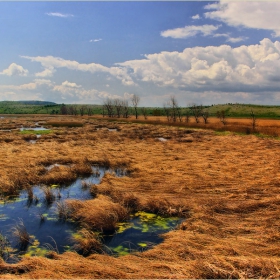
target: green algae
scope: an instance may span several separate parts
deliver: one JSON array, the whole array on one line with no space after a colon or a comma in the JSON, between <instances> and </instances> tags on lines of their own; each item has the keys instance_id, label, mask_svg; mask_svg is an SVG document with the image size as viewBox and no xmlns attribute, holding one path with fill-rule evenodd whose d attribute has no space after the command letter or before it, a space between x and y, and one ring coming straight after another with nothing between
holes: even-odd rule
<instances>
[{"instance_id":1,"label":"green algae","mask_svg":"<svg viewBox=\"0 0 280 280\"><path fill-rule=\"evenodd\" d=\"M141 211L135 214L135 217L139 217L140 221L137 225L134 226L134 228L143 231L141 232L146 232L160 230L171 230L176 224L180 219L177 217L162 217L158 215Z\"/></svg>"},{"instance_id":2,"label":"green algae","mask_svg":"<svg viewBox=\"0 0 280 280\"><path fill-rule=\"evenodd\" d=\"M133 227L133 223L123 222L122 223L118 223L118 227L116 233L122 233L126 230L132 227Z\"/></svg>"},{"instance_id":3,"label":"green algae","mask_svg":"<svg viewBox=\"0 0 280 280\"><path fill-rule=\"evenodd\" d=\"M48 252L49 254L49 250L46 248L39 247L40 245L40 243L36 238L28 248L26 252L23 256L27 257L34 256L41 256L43 257L47 255Z\"/></svg>"},{"instance_id":4,"label":"green algae","mask_svg":"<svg viewBox=\"0 0 280 280\"><path fill-rule=\"evenodd\" d=\"M124 256L129 254L130 253L130 249L125 247L121 245L118 246L114 248L113 249L114 252L118 253L119 256Z\"/></svg>"}]
</instances>

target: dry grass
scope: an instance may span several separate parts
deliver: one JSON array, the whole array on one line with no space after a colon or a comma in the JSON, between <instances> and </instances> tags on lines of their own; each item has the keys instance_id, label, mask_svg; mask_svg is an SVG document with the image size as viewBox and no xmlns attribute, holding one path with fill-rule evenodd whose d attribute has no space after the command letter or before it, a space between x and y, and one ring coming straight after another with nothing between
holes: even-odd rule
<instances>
[{"instance_id":1,"label":"dry grass","mask_svg":"<svg viewBox=\"0 0 280 280\"><path fill-rule=\"evenodd\" d=\"M188 217L179 228L164 235L164 242L145 252L116 258L107 255L91 254L86 258L75 253L54 254L52 259L36 257L25 258L17 264L0 263L1 278L98 278L280 278L280 247L280 167L280 140L265 138L260 138L253 135L238 135L234 133L219 135L210 130L200 130L142 124L113 123L119 132L104 129L96 130L97 126L109 127L107 121L78 118L85 126L68 129L62 127L58 129L56 134L42 136L36 144L30 145L15 132L8 134L0 133L0 188L3 193L16 192L31 184L48 183L75 179L85 168L70 168L62 165L47 172L43 166L56 163L77 165L81 163L96 164L106 164L114 168L122 166L128 170L130 176L119 178L107 173L94 191L97 198L86 201L67 201L66 216L70 215L87 229L113 230L118 220L124 220L128 212L142 209L166 215L180 215ZM12 125L17 126L21 122L30 122L36 119L37 118L16 119ZM274 121L266 121L266 126L262 129L278 129ZM165 142L158 141L159 136L169 140ZM257 121L257 130L261 125L261 120Z\"/></svg>"},{"instance_id":2,"label":"dry grass","mask_svg":"<svg viewBox=\"0 0 280 280\"><path fill-rule=\"evenodd\" d=\"M99 236L96 233L86 229L81 229L78 233L74 235L73 240L76 244L72 248L77 251L82 253L82 255L87 256L93 253L101 253L103 252L102 247L102 243Z\"/></svg>"},{"instance_id":3,"label":"dry grass","mask_svg":"<svg viewBox=\"0 0 280 280\"><path fill-rule=\"evenodd\" d=\"M12 235L16 238L17 242L20 247L20 249L24 250L27 246L29 244L30 236L26 229L25 225L24 224L23 220L19 220L19 221L16 225L16 226L12 228Z\"/></svg>"},{"instance_id":4,"label":"dry grass","mask_svg":"<svg viewBox=\"0 0 280 280\"><path fill-rule=\"evenodd\" d=\"M67 203L69 217L74 220L82 224L83 226L92 230L103 232L114 232L117 227L117 223L126 220L128 216L127 210L119 204L115 203L108 197L100 195L96 199L92 200L83 201L75 200L68 200Z\"/></svg>"}]
</instances>

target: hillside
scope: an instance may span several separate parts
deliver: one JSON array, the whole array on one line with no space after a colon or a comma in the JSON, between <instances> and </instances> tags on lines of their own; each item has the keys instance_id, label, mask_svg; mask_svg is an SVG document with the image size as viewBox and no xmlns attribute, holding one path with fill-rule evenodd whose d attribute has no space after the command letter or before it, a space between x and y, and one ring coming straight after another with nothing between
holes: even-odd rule
<instances>
[{"instance_id":1,"label":"hillside","mask_svg":"<svg viewBox=\"0 0 280 280\"><path fill-rule=\"evenodd\" d=\"M53 102L45 101L0 101L0 114L61 114L61 107L65 106L68 108L73 108L75 107L77 114L80 114L80 110L83 106L85 116L90 112L90 114L102 114L102 105L97 105L89 104L85 105L81 104L76 105L72 104L57 104ZM233 104L230 103L226 104L220 104L208 106L203 106L204 110L209 112L209 116L216 116L218 111L225 111L227 117L237 117L243 118L250 117L251 111L253 111L257 118L280 119L280 106L255 105L249 104ZM153 116L157 116L164 115L164 109L161 107L146 107L147 115ZM181 107L182 114L185 115L187 110L190 108ZM133 115L134 113L134 109L130 107L130 114ZM142 113L142 107L138 107L140 116Z\"/></svg>"}]
</instances>

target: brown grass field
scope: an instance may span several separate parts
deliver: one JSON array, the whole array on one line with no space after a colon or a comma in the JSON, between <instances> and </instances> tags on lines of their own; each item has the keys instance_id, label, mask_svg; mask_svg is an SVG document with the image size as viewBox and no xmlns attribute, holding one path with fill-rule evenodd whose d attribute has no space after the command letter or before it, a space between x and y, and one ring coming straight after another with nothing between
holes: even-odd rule
<instances>
[{"instance_id":1,"label":"brown grass field","mask_svg":"<svg viewBox=\"0 0 280 280\"><path fill-rule=\"evenodd\" d=\"M96 198L85 201L67 201L67 210L73 219L81 222L85 231L89 228L103 228L114 229L118 220L124 220L129 212L139 210L168 215L177 215L187 218L178 228L164 235L164 242L144 252L118 257L95 253L85 257L73 252L58 254L54 252L47 257L25 257L17 264L8 264L0 259L0 279L28 278L32 279L47 278L51 279L92 278L252 278L280 278L280 143L278 139L239 134L234 132L218 134L211 130L138 123L110 122L102 119L65 117L57 116L55 122L83 122L83 127L56 126L50 134L41 135L36 144L29 144L24 135L15 130L8 132L0 131L0 189L3 196L39 183L51 184L71 180L81 174L87 174L89 165L97 164L115 167L124 166L129 172L129 176L120 178L107 174L103 178L100 185L95 186ZM47 122L54 119L46 116L7 118L0 120L0 129L16 129L22 125L29 126L37 122ZM274 130L274 136L279 135L280 127L278 121L266 120L257 120L257 130L262 133ZM44 166L55 163L73 164L71 168L57 167L46 173ZM250 120L238 120L229 119L227 126L246 127L246 121L250 124ZM209 126L215 126L214 119L209 119ZM169 140L164 142L157 140L160 136ZM108 128L117 128L119 131L108 131ZM114 219L108 219L108 214L114 214Z\"/></svg>"}]
</instances>

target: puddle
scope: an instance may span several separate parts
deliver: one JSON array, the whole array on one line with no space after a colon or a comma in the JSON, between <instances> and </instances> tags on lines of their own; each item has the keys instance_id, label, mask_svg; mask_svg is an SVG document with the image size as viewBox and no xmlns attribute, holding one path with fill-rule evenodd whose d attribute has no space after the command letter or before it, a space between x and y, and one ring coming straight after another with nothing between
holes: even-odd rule
<instances>
[{"instance_id":1,"label":"puddle","mask_svg":"<svg viewBox=\"0 0 280 280\"><path fill-rule=\"evenodd\" d=\"M4 258L6 262L13 263L19 261L22 255L33 256L45 256L49 250L54 250L59 253L71 250L74 245L73 237L81 228L75 223L70 220L63 221L58 218L58 204L63 202L66 198L84 200L91 198L89 184L99 184L106 172L110 172L120 177L127 175L125 170L121 169L109 169L98 167L92 167L94 173L90 176L85 178L78 178L74 183L67 185L52 185L47 188L46 186L32 186L33 198L29 199L28 191L21 191L19 195L8 200L0 200L0 240L3 236L8 240L10 247L14 250ZM175 228L183 219L175 217L166 218L153 214L142 212L138 212L130 217L132 218L127 222L118 224L118 229L114 234L102 236L103 246L103 252L117 256L146 250L163 241L163 238L159 235ZM24 231L25 230L29 233L30 237L26 244L20 244L13 234L15 229ZM56 166L60 166L60 164L56 163L45 168L49 171ZM50 193L50 199L46 199L46 193ZM21 225L22 221L25 226Z\"/></svg>"},{"instance_id":2,"label":"puddle","mask_svg":"<svg viewBox=\"0 0 280 280\"><path fill-rule=\"evenodd\" d=\"M57 202L62 202L66 199L79 199L83 200L91 198L90 191L87 186L90 184L99 184L102 178L106 172L112 172L112 170L93 167L94 174L85 178L79 178L73 183L69 185L51 185L48 189L51 193L52 199L47 202L43 186L36 186L32 187L33 195L33 199L29 199L27 191L21 191L18 197L10 197L9 200L0 200L0 234L7 238L11 247L16 251L6 261L11 263L18 261L18 256L26 254L31 255L37 255L47 251L46 248L53 247L60 253L69 250L69 246L73 245L71 242L72 233L78 230L78 226L69 221L62 221L58 219L57 208ZM13 236L13 230L20 221L23 221L25 230L30 234L30 239L25 249L18 243L18 239ZM123 176L126 174L116 170L115 172L116 176Z\"/></svg>"},{"instance_id":3,"label":"puddle","mask_svg":"<svg viewBox=\"0 0 280 280\"><path fill-rule=\"evenodd\" d=\"M116 132L119 131L115 128L108 128L108 131L114 132L112 131Z\"/></svg>"},{"instance_id":4,"label":"puddle","mask_svg":"<svg viewBox=\"0 0 280 280\"><path fill-rule=\"evenodd\" d=\"M182 222L183 218L173 217L166 218L154 214L143 212L139 212L132 216L130 221L126 223L120 223L117 232L113 235L106 235L102 238L104 238L105 251L110 254L117 255L126 255L130 253L143 251L149 249L155 245L163 241L163 238L159 235L174 229L180 223Z\"/></svg>"},{"instance_id":5,"label":"puddle","mask_svg":"<svg viewBox=\"0 0 280 280\"><path fill-rule=\"evenodd\" d=\"M168 140L166 138L160 137L156 139L160 140L158 141L166 142Z\"/></svg>"},{"instance_id":6,"label":"puddle","mask_svg":"<svg viewBox=\"0 0 280 280\"><path fill-rule=\"evenodd\" d=\"M29 130L36 131L49 130L47 128L41 127L21 127L20 130L21 131Z\"/></svg>"}]
</instances>

